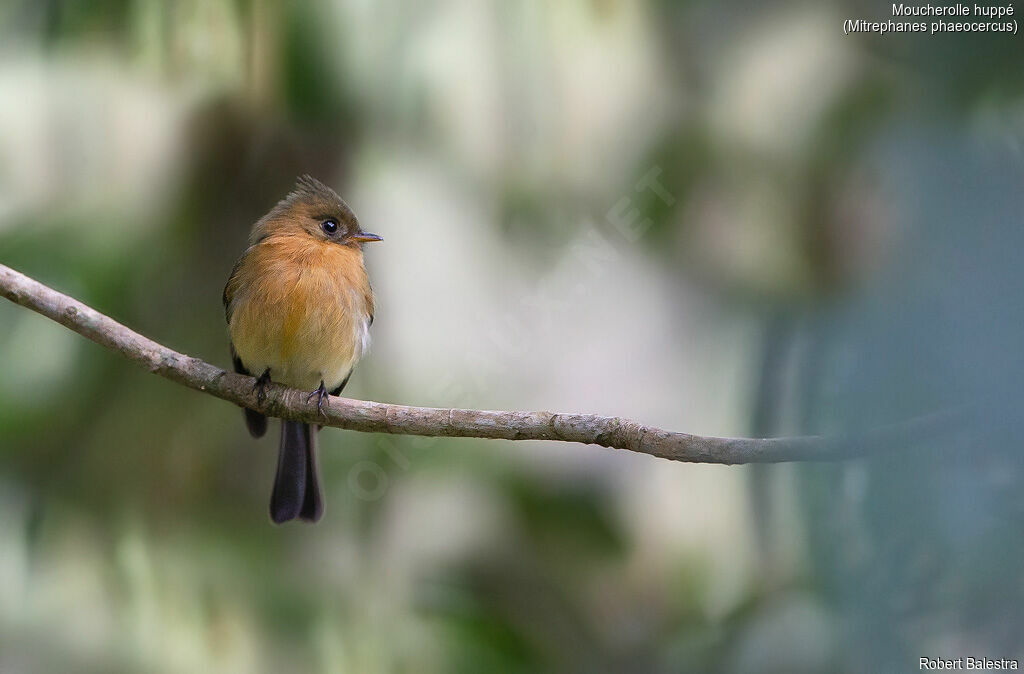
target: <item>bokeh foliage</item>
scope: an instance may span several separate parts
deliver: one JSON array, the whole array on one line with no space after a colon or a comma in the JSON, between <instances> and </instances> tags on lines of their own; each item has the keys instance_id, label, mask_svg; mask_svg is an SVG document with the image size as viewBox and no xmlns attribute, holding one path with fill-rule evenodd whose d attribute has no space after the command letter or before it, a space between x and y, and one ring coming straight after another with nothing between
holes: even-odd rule
<instances>
[{"instance_id":1,"label":"bokeh foliage","mask_svg":"<svg viewBox=\"0 0 1024 674\"><path fill-rule=\"evenodd\" d=\"M1016 38L998 35L842 37L841 19L889 11L870 3L565 2L273 3L268 1L46 0L0 8L0 260L181 351L228 366L220 290L252 224L304 172L336 185L387 239L369 260L381 298L374 353L355 375L348 395L389 401L473 407L605 406L600 410L722 435L844 432L951 408L967 412L959 431L931 446L846 465L723 471L583 450L471 440L426 440L326 431L321 435L329 514L316 528L271 528L265 513L277 441L248 439L238 410L140 372L121 358L15 306L0 310L0 671L588 671L903 671L921 655L1021 657L1020 523L1021 243L1022 53ZM642 227L626 236L611 215L621 197ZM653 168L672 201L635 186Z\"/></svg>"}]
</instances>

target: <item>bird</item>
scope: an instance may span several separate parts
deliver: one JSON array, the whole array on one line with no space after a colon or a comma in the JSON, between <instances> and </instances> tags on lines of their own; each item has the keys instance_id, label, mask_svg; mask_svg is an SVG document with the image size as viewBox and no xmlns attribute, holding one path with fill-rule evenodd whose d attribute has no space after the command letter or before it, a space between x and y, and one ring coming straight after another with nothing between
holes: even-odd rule
<instances>
[{"instance_id":1,"label":"bird","mask_svg":"<svg viewBox=\"0 0 1024 674\"><path fill-rule=\"evenodd\" d=\"M252 226L248 247L233 267L222 296L230 340L231 357L236 372L258 378L252 388L261 404L271 381L308 392L307 402L316 397L319 412L330 395L340 395L360 359L368 351L374 314L374 296L364 262L362 245L382 240L381 236L363 231L355 214L334 190L309 175L300 176L293 190ZM324 508L317 463L317 425L282 419L277 468L270 501L270 517L276 525L295 519L312 523L320 520ZM261 437L267 432L267 418L258 412L244 407L245 423L252 437Z\"/></svg>"}]
</instances>

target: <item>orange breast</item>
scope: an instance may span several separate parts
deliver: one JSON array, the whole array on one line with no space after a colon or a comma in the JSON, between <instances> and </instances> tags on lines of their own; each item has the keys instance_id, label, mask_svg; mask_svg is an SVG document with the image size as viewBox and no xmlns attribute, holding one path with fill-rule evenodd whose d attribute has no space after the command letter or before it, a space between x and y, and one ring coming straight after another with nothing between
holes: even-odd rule
<instances>
[{"instance_id":1,"label":"orange breast","mask_svg":"<svg viewBox=\"0 0 1024 674\"><path fill-rule=\"evenodd\" d=\"M323 380L328 389L337 387L362 355L368 345L368 330L373 300L360 251L334 243L322 242L307 235L272 236L249 250L232 280L230 332L235 349L248 370L257 375L270 368L273 381L312 391Z\"/></svg>"}]
</instances>

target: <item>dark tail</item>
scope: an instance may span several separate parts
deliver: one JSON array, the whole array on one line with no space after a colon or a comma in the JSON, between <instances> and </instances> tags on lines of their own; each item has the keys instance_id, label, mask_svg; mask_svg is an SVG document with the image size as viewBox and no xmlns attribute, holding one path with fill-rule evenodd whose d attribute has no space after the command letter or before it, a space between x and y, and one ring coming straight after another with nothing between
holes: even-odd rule
<instances>
[{"instance_id":1,"label":"dark tail","mask_svg":"<svg viewBox=\"0 0 1024 674\"><path fill-rule=\"evenodd\" d=\"M277 470L270 503L271 519L278 524L297 518L310 522L317 522L323 514L323 502L319 482L316 455L318 427L294 421L281 420L281 440Z\"/></svg>"}]
</instances>

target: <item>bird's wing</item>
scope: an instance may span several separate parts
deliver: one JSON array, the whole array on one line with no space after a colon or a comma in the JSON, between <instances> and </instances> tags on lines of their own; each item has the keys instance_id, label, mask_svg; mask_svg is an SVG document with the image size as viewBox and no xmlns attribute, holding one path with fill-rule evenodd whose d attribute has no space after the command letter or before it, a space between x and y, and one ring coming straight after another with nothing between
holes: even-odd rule
<instances>
[{"instance_id":1,"label":"bird's wing","mask_svg":"<svg viewBox=\"0 0 1024 674\"><path fill-rule=\"evenodd\" d=\"M366 308L368 315L368 327L373 325L374 320L374 315L375 307L374 294L371 286L367 282L366 303Z\"/></svg>"},{"instance_id":2,"label":"bird's wing","mask_svg":"<svg viewBox=\"0 0 1024 674\"><path fill-rule=\"evenodd\" d=\"M232 311L232 302L236 289L236 277L238 272L249 251L248 248L244 254L235 262L228 280L224 288L222 296L222 300L224 307L226 322L230 323Z\"/></svg>"},{"instance_id":3,"label":"bird's wing","mask_svg":"<svg viewBox=\"0 0 1024 674\"><path fill-rule=\"evenodd\" d=\"M247 428L253 437L261 437L267 432L267 418L254 410L247 408L243 408ZM223 293L223 299L226 321L230 323L232 308L232 301L235 289L234 284L235 275L243 259L238 259ZM231 357L235 372L243 375L254 376L245 366L238 354L233 343L229 341Z\"/></svg>"},{"instance_id":4,"label":"bird's wing","mask_svg":"<svg viewBox=\"0 0 1024 674\"><path fill-rule=\"evenodd\" d=\"M255 376L247 370L237 353L233 344L234 343L229 343L231 356L235 372L239 374L250 376Z\"/></svg>"},{"instance_id":5,"label":"bird's wing","mask_svg":"<svg viewBox=\"0 0 1024 674\"><path fill-rule=\"evenodd\" d=\"M245 253L238 259L234 265L230 276L224 288L222 297L225 313L226 322L230 324L233 308L232 302L237 288L237 274L250 249L247 249ZM253 376L245 367L237 353L233 343L230 343L230 350L233 363L236 372L242 374Z\"/></svg>"}]
</instances>

